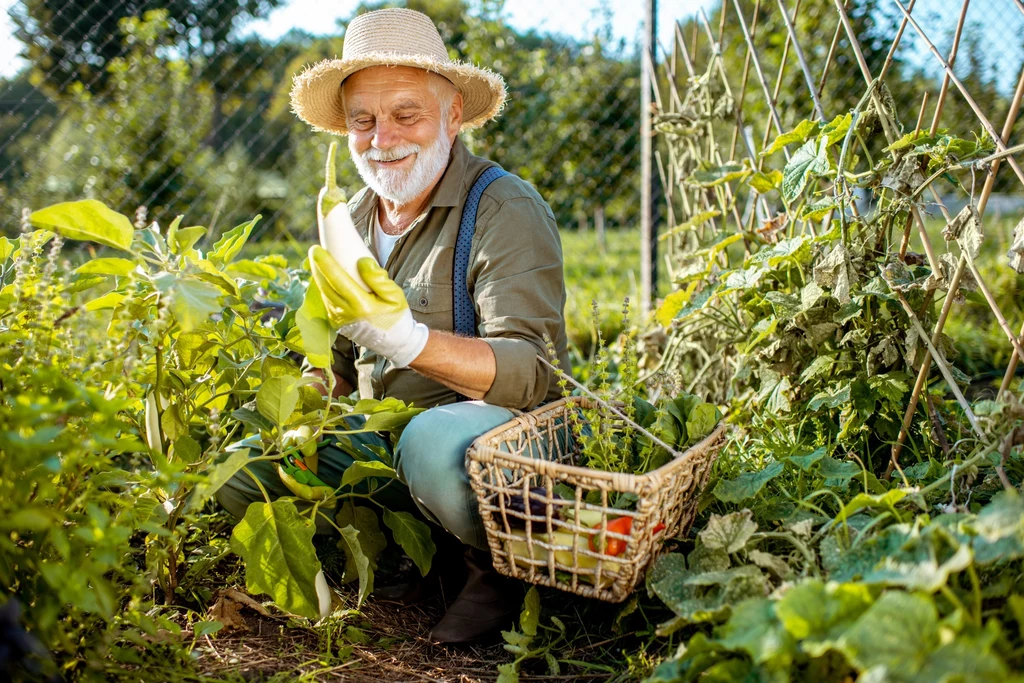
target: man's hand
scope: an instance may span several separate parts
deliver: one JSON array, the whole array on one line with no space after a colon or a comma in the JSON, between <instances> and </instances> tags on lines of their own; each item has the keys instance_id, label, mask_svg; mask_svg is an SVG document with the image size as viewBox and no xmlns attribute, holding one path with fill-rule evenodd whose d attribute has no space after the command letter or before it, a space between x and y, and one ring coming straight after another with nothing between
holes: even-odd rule
<instances>
[{"instance_id":1,"label":"man's hand","mask_svg":"<svg viewBox=\"0 0 1024 683\"><path fill-rule=\"evenodd\" d=\"M358 345L367 348L388 359L398 367L406 367L421 353L427 342L429 331L425 325L414 320L403 291L372 258L361 258L357 264L360 276L372 291L368 292L349 275L325 249L314 245L309 252L309 261L313 277L322 295L327 314L332 325L337 326L342 335Z\"/></svg>"}]
</instances>

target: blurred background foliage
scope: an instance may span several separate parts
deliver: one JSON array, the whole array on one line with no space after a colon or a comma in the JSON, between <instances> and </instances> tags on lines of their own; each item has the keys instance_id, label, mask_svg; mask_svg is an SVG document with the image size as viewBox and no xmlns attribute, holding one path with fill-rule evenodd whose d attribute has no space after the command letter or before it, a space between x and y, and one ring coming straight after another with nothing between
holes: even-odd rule
<instances>
[{"instance_id":1,"label":"blurred background foliage","mask_svg":"<svg viewBox=\"0 0 1024 683\"><path fill-rule=\"evenodd\" d=\"M330 135L316 134L290 112L288 97L293 77L305 65L342 54L345 18L332 36L318 37L294 29L275 42L243 29L253 20L266 16L287 0L136 0L102 3L91 0L19 0L10 12L28 67L10 79L0 79L0 199L10 208L0 220L0 230L13 236L21 209L82 197L100 198L126 214L145 204L154 218L185 212L187 223L211 225L213 234L259 212L265 216L258 236L312 238L314 202ZM639 213L639 46L614 38L607 6L603 23L586 39L510 26L504 0L411 0L362 3L354 13L398 4L429 13L454 57L487 66L505 76L511 97L497 121L464 137L476 153L488 156L533 183L552 206L562 227L593 226L599 212L609 228L636 227ZM957 72L995 121L1005 114L1009 92L999 87L986 31L968 24L957 64ZM880 72L898 19L886 2L863 0L851 4L850 15L872 73ZM761 3L755 22L752 0L741 1L762 67L773 90L784 52L785 25L775 3ZM805 52L812 73L821 74L838 23L832 0L802 0L797 21L798 35L818 37ZM898 111L917 111L922 91L935 88L936 76L900 48L887 78ZM841 33L821 98L838 111L853 107L861 76L845 37ZM786 129L810 115L813 107L792 54L788 55L776 101ZM742 104L755 146L762 141L769 113L752 67ZM727 1L722 44L728 73L742 74L745 41ZM975 121L962 97L949 97L941 123L955 129ZM708 39L697 17L678 25L687 44ZM345 163L341 180L352 192L361 185L352 165ZM693 49L695 73L705 72L708 51ZM709 26L717 33L722 15L720 5L710 11ZM952 9L935 10L946 25Z\"/></svg>"}]
</instances>

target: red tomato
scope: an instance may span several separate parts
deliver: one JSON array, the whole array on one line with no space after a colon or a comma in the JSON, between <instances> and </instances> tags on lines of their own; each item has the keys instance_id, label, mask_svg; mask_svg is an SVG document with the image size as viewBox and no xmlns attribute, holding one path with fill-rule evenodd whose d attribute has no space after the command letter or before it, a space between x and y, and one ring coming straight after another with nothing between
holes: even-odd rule
<instances>
[{"instance_id":1,"label":"red tomato","mask_svg":"<svg viewBox=\"0 0 1024 683\"><path fill-rule=\"evenodd\" d=\"M591 550L611 556L617 556L624 552L626 545L626 540L617 538L606 538L606 542L604 550L598 547L598 543L600 543L600 532L590 536L589 541L589 546ZM630 535L632 524L632 518L623 516L607 522L607 531L626 535Z\"/></svg>"}]
</instances>

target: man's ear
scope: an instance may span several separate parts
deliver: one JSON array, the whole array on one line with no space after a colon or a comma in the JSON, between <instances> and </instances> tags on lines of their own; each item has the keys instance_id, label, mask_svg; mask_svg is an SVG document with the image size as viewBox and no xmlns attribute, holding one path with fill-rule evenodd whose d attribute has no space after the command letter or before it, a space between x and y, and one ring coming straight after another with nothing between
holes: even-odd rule
<instances>
[{"instance_id":1,"label":"man's ear","mask_svg":"<svg viewBox=\"0 0 1024 683\"><path fill-rule=\"evenodd\" d=\"M446 123L448 133L450 138L450 142L454 142L454 140L460 131L463 120L463 98L461 92L456 92Z\"/></svg>"}]
</instances>

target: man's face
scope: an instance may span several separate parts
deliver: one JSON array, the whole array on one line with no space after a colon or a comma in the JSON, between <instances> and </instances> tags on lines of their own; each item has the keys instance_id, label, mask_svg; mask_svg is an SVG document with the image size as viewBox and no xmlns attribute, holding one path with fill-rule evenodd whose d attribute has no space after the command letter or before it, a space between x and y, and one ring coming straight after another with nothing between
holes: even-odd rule
<instances>
[{"instance_id":1,"label":"man's face","mask_svg":"<svg viewBox=\"0 0 1024 683\"><path fill-rule=\"evenodd\" d=\"M450 111L443 112L437 96L430 86L427 71L410 67L380 67L362 69L346 79L343 85L349 135L349 148L363 180L382 197L399 204L406 204L432 186L447 164L448 156L461 120L461 98L457 95Z\"/></svg>"}]
</instances>

